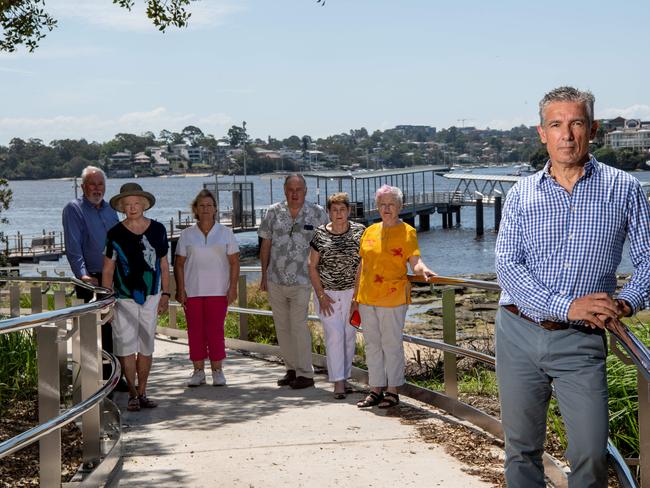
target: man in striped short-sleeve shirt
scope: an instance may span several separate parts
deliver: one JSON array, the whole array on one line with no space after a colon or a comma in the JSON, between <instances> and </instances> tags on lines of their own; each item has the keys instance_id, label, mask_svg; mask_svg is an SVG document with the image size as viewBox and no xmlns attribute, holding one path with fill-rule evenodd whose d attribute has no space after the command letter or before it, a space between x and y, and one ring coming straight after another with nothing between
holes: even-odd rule
<instances>
[{"instance_id":1,"label":"man in striped short-sleeve shirt","mask_svg":"<svg viewBox=\"0 0 650 488\"><path fill-rule=\"evenodd\" d=\"M502 289L496 327L497 363L502 418L506 442L505 475L509 487L545 487L542 459L548 405L553 385L566 428L569 443L566 455L570 463L569 487L607 487L606 446L608 431L605 324L606 320L629 315L646 306L650 287L650 207L639 182L627 173L598 162L589 152L589 140L595 136L597 125L593 117L593 94L562 86L550 92L540 102L539 136L549 152L549 160L543 170L518 182L508 193L496 248L496 271ZM616 274L626 237L630 243L630 256L636 271L616 297Z\"/></svg>"}]
</instances>

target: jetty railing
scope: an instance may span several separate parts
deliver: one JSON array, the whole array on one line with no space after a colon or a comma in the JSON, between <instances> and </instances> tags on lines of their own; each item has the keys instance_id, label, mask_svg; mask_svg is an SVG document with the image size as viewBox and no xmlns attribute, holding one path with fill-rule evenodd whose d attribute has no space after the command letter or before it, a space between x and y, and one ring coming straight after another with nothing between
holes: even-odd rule
<instances>
[{"instance_id":1,"label":"jetty railing","mask_svg":"<svg viewBox=\"0 0 650 488\"><path fill-rule=\"evenodd\" d=\"M445 410L455 416L468 421L498 438L503 439L503 432L500 420L477 408L459 400L457 358L462 357L471 358L491 366L496 366L496 360L493 356L457 345L456 303L455 295L458 288L474 288L497 292L501 289L496 282L450 277L437 276L427 283L432 286L442 287L443 340L436 340L403 334L405 342L443 352L443 371L444 393L434 391L409 383L400 389L406 395ZM612 340L610 344L615 354L625 362L636 366L638 371L640 454L639 459L624 459L610 440L608 444L608 451L611 462L616 470L622 487L650 486L650 351L620 320L608 324L608 331ZM229 312L239 314L239 339L227 339L228 347L262 353L278 355L278 346L248 342L248 315L272 316L272 311L249 308L247 298L248 273L259 274L262 269L258 266L243 266L238 288L239 292L238 305L229 307ZM547 475L556 488L568 487L565 469L552 455L544 454L544 462ZM180 305L172 301L170 305L169 326L158 328L158 332L173 337L186 337L186 331L178 329L176 313ZM367 382L367 371L353 367L353 377L360 381ZM641 485L637 484L634 476L628 466L639 466ZM313 354L314 365L326 366L324 356ZM420 277L410 277L411 281L426 284ZM318 315L310 315L308 320L319 321Z\"/></svg>"},{"instance_id":2,"label":"jetty railing","mask_svg":"<svg viewBox=\"0 0 650 488\"><path fill-rule=\"evenodd\" d=\"M90 286L74 278L56 277L3 277L4 295L8 297L8 307L3 311L12 317L0 321L0 335L32 330L36 336L38 371L38 425L10 439L0 442L0 460L39 440L39 474L41 487L61 487L61 427L81 418L82 468L73 479L81 482L79 486L102 486L120 465L120 440L121 430L119 409L106 398L118 383L121 373L120 366L115 357L99 349L100 327L111 318L115 299L111 290ZM72 284L93 289L97 298L86 305L70 297L74 291L65 292ZM24 285L30 285L31 310L19 308ZM110 363L112 372L106 381L102 380L102 357ZM71 399L73 406L61 411L62 400ZM75 305L67 306L68 297ZM48 310L51 301L55 310ZM32 312L28 315L21 316L21 312Z\"/></svg>"}]
</instances>

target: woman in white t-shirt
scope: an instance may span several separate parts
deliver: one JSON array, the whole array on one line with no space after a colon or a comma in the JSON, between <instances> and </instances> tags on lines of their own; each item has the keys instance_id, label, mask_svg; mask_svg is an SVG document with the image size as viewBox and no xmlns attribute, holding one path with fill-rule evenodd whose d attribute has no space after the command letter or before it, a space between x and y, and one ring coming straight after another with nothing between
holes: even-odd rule
<instances>
[{"instance_id":1,"label":"woman in white t-shirt","mask_svg":"<svg viewBox=\"0 0 650 488\"><path fill-rule=\"evenodd\" d=\"M224 333L224 323L228 306L236 300L240 267L239 262L239 247L231 229L214 221L218 207L214 196L209 190L201 190L192 202L192 211L198 223L182 231L177 244L174 271L177 291L176 300L184 306L187 320L190 359L193 363L194 369L187 386L195 387L205 383L204 367L206 358L210 359L214 387L227 384L222 368L222 361L226 357Z\"/></svg>"}]
</instances>

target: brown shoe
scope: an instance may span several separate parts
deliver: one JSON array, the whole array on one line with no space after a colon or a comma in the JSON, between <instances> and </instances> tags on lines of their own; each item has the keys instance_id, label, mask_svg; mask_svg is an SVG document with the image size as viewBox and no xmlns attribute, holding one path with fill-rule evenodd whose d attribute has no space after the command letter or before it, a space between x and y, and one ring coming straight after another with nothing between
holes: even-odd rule
<instances>
[{"instance_id":1,"label":"brown shoe","mask_svg":"<svg viewBox=\"0 0 650 488\"><path fill-rule=\"evenodd\" d=\"M304 377L302 376L297 376L294 381L290 383L290 387L293 389L305 389L303 388L313 387L315 383L313 378Z\"/></svg>"},{"instance_id":2,"label":"brown shoe","mask_svg":"<svg viewBox=\"0 0 650 488\"><path fill-rule=\"evenodd\" d=\"M286 374L281 378L277 381L277 385L280 386L289 386L296 378L296 374L295 370L287 370Z\"/></svg>"}]
</instances>

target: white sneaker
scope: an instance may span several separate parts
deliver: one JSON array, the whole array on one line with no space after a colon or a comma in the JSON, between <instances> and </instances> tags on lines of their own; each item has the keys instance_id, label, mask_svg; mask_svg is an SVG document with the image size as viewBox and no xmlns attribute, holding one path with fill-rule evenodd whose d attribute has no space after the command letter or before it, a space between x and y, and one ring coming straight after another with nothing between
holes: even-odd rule
<instances>
[{"instance_id":1,"label":"white sneaker","mask_svg":"<svg viewBox=\"0 0 650 488\"><path fill-rule=\"evenodd\" d=\"M195 369L192 374L188 382L188 386L191 387L197 387L201 385L206 383L206 378L204 370L200 369Z\"/></svg>"},{"instance_id":2,"label":"white sneaker","mask_svg":"<svg viewBox=\"0 0 650 488\"><path fill-rule=\"evenodd\" d=\"M225 377L222 369L218 369L220 370L212 371L213 385L214 386L225 386L226 384L226 379Z\"/></svg>"}]
</instances>

